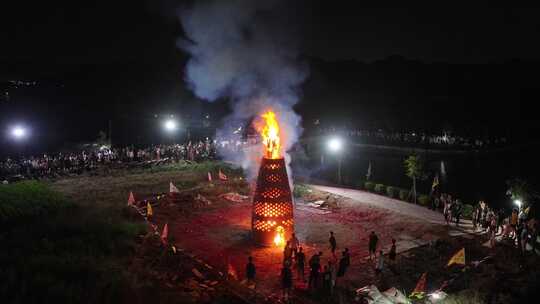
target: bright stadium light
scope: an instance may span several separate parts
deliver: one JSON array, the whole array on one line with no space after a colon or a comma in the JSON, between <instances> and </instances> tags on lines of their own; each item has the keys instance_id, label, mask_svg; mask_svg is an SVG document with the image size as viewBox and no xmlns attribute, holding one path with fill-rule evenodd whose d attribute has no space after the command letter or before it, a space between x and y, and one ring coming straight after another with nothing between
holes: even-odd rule
<instances>
[{"instance_id":1,"label":"bright stadium light","mask_svg":"<svg viewBox=\"0 0 540 304\"><path fill-rule=\"evenodd\" d=\"M14 126L11 130L10 132L12 137L17 140L23 139L27 136L28 132L27 131L24 127L20 126Z\"/></svg>"},{"instance_id":2,"label":"bright stadium light","mask_svg":"<svg viewBox=\"0 0 540 304\"><path fill-rule=\"evenodd\" d=\"M164 129L169 132L171 132L175 131L178 127L177 122L171 119L164 121Z\"/></svg>"},{"instance_id":3,"label":"bright stadium light","mask_svg":"<svg viewBox=\"0 0 540 304\"><path fill-rule=\"evenodd\" d=\"M338 184L341 184L342 180L342 174L341 169L342 161L342 157L341 153L343 149L343 142L340 138L336 137L334 137L329 139L327 143L327 147L330 152L335 154L337 156L338 166L337 178Z\"/></svg>"},{"instance_id":4,"label":"bright stadium light","mask_svg":"<svg viewBox=\"0 0 540 304\"><path fill-rule=\"evenodd\" d=\"M332 152L340 152L343 146L342 140L339 138L332 138L328 141L327 146L328 144L328 149Z\"/></svg>"}]
</instances>

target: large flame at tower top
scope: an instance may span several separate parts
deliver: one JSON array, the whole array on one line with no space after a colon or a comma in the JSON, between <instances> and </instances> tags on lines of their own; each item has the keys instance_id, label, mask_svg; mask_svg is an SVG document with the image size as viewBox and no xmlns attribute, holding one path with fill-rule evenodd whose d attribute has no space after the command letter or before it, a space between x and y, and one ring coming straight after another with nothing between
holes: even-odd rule
<instances>
[{"instance_id":1,"label":"large flame at tower top","mask_svg":"<svg viewBox=\"0 0 540 304\"><path fill-rule=\"evenodd\" d=\"M280 130L278 122L277 122L275 113L271 110L270 110L260 116L265 120L265 123L260 131L262 137L262 141L264 146L264 157L271 159L276 159L280 158Z\"/></svg>"}]
</instances>

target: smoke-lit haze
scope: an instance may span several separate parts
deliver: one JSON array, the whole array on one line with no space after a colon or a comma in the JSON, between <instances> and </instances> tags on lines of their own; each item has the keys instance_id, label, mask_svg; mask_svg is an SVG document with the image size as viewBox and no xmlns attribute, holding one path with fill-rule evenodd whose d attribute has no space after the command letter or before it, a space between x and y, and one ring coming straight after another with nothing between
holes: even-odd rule
<instances>
[{"instance_id":1,"label":"smoke-lit haze","mask_svg":"<svg viewBox=\"0 0 540 304\"><path fill-rule=\"evenodd\" d=\"M233 138L232 131L243 125L254 116L270 108L275 111L282 130L281 138L284 151L289 150L301 135L300 118L291 108L299 101L299 85L306 79L308 71L307 66L299 62L295 44L294 29L280 18L288 12L277 1L238 1L211 1L197 2L193 7L180 11L180 18L187 39L180 40L179 46L191 55L186 67L186 80L189 86L197 96L210 102L223 98L230 100L233 111L230 117L226 118L217 134L218 138ZM252 178L257 169L256 165L262 154L262 148L243 155L222 155L228 160L240 163Z\"/></svg>"}]
</instances>

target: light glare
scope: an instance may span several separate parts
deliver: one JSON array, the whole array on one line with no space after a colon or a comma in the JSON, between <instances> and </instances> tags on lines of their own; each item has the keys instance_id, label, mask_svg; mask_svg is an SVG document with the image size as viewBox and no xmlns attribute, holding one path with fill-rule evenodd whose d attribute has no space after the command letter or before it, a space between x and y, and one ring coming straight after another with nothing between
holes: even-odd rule
<instances>
[{"instance_id":1,"label":"light glare","mask_svg":"<svg viewBox=\"0 0 540 304\"><path fill-rule=\"evenodd\" d=\"M25 128L24 128L20 126L15 126L11 131L12 136L16 139L21 139L25 137L27 133Z\"/></svg>"},{"instance_id":2,"label":"light glare","mask_svg":"<svg viewBox=\"0 0 540 304\"><path fill-rule=\"evenodd\" d=\"M343 145L341 139L337 138L331 138L328 142L328 146L329 150L333 152L337 152L341 150Z\"/></svg>"},{"instance_id":3,"label":"light glare","mask_svg":"<svg viewBox=\"0 0 540 304\"><path fill-rule=\"evenodd\" d=\"M165 130L169 131L169 132L173 131L177 129L177 123L173 120L167 120L166 122L165 120L164 126Z\"/></svg>"}]
</instances>

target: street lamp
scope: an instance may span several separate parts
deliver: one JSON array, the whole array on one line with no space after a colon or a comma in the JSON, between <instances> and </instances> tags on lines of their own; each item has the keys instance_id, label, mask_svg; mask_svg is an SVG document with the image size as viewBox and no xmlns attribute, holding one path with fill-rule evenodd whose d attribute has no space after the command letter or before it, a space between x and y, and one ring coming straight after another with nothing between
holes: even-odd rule
<instances>
[{"instance_id":1,"label":"street lamp","mask_svg":"<svg viewBox=\"0 0 540 304\"><path fill-rule=\"evenodd\" d=\"M340 152L342 148L343 144L340 138L335 138L337 137L329 139L328 144L328 148L331 152L336 153Z\"/></svg>"},{"instance_id":2,"label":"street lamp","mask_svg":"<svg viewBox=\"0 0 540 304\"><path fill-rule=\"evenodd\" d=\"M176 143L175 142L175 138L176 132L178 129L178 125L177 121L171 118L167 119L168 120L163 121L163 128L168 135L172 141L172 144Z\"/></svg>"},{"instance_id":3,"label":"street lamp","mask_svg":"<svg viewBox=\"0 0 540 304\"><path fill-rule=\"evenodd\" d=\"M338 158L338 183L341 184L342 182L341 164L342 162L341 156L341 152L343 148L343 142L340 138L336 137L335 137L328 139L327 146L328 150L332 153L336 154Z\"/></svg>"},{"instance_id":4,"label":"street lamp","mask_svg":"<svg viewBox=\"0 0 540 304\"><path fill-rule=\"evenodd\" d=\"M28 133L27 129L22 126L15 126L11 128L10 133L13 139L14 138L16 140L21 140L27 137Z\"/></svg>"},{"instance_id":5,"label":"street lamp","mask_svg":"<svg viewBox=\"0 0 540 304\"><path fill-rule=\"evenodd\" d=\"M178 126L176 121L172 119L169 119L165 121L163 125L165 130L168 132L172 132L176 130L177 130Z\"/></svg>"}]
</instances>

